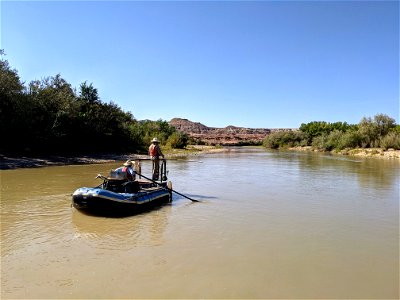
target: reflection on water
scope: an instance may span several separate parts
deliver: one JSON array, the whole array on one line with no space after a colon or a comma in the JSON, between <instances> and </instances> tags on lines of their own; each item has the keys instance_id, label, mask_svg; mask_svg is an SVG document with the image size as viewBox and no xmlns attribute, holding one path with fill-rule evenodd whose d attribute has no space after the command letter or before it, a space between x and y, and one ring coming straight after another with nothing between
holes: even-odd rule
<instances>
[{"instance_id":1,"label":"reflection on water","mask_svg":"<svg viewBox=\"0 0 400 300\"><path fill-rule=\"evenodd\" d=\"M399 266L399 161L363 159L314 153L283 152L243 148L232 148L229 152L169 161L170 178L175 190L204 203L194 203L174 193L173 203L133 216L122 218L112 218L88 216L71 207L70 195L77 187L98 185L95 175L117 167L120 163L96 165L55 167L1 171L1 298L398 298ZM150 173L150 166L143 165L144 174Z\"/></svg>"},{"instance_id":2,"label":"reflection on water","mask_svg":"<svg viewBox=\"0 0 400 300\"><path fill-rule=\"evenodd\" d=\"M74 209L71 217L72 223L76 231L74 238L86 238L101 243L103 248L118 250L130 249L142 245L151 245L156 246L162 244L163 234L167 226L169 212L171 208L169 204L151 211L138 214L133 217L117 218L101 218L94 216L85 215Z\"/></svg>"}]
</instances>

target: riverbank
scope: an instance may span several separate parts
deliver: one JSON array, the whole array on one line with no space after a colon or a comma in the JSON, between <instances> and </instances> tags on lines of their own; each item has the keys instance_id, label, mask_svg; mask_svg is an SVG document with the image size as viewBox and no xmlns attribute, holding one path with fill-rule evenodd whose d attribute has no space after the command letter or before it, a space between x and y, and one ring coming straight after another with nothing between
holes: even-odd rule
<instances>
[{"instance_id":1,"label":"riverbank","mask_svg":"<svg viewBox=\"0 0 400 300\"><path fill-rule=\"evenodd\" d=\"M57 156L29 157L25 156L19 157L4 156L0 155L0 170L5 170L23 168L33 168L49 166L74 165L83 164L97 164L120 161L125 161L129 159L141 158L141 159L149 157L144 154L94 154L75 157ZM332 154L336 154L368 158L369 157L384 159L400 159L400 150L389 149L385 150L378 148L370 148L366 149L349 149L338 151L331 151ZM168 149L164 150L165 156L168 159L177 159L189 156L193 156L201 154L214 153L229 151L229 148L200 145L190 145L185 149ZM322 152L309 146L303 147L292 147L288 150L297 151L305 151Z\"/></svg>"},{"instance_id":2,"label":"riverbank","mask_svg":"<svg viewBox=\"0 0 400 300\"><path fill-rule=\"evenodd\" d=\"M147 158L148 156L144 154L114 154L91 154L74 157L62 156L53 156L33 157L23 156L17 157L0 155L0 170L5 170L23 168L35 168L49 166L76 165L81 164L98 164L119 161L125 161L129 159L140 158ZM164 150L165 157L168 159L175 159L181 157L206 153L216 153L225 151L227 150L221 147L191 145L184 149L168 149Z\"/></svg>"},{"instance_id":3,"label":"riverbank","mask_svg":"<svg viewBox=\"0 0 400 300\"><path fill-rule=\"evenodd\" d=\"M396 150L392 149L384 150L380 148L357 148L355 149L346 149L338 151L332 150L334 151L329 151L330 153L350 156L363 157L367 158L368 157L378 158L385 159L400 159L400 150ZM300 146L296 147L292 147L288 150L299 151L303 151L324 152L309 146Z\"/></svg>"}]
</instances>

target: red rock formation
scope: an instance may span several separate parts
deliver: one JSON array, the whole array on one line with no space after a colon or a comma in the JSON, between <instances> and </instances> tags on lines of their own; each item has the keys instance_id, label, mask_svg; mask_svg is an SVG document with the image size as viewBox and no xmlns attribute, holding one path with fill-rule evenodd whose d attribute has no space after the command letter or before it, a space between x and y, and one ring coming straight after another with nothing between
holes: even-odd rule
<instances>
[{"instance_id":1,"label":"red rock formation","mask_svg":"<svg viewBox=\"0 0 400 300\"><path fill-rule=\"evenodd\" d=\"M231 125L224 128L219 128L209 127L198 122L193 122L187 119L175 118L169 122L170 125L175 127L176 129L185 133L195 140L210 145L232 145L255 144L261 144L264 139L271 131L271 129L259 128L252 128L236 127Z\"/></svg>"}]
</instances>

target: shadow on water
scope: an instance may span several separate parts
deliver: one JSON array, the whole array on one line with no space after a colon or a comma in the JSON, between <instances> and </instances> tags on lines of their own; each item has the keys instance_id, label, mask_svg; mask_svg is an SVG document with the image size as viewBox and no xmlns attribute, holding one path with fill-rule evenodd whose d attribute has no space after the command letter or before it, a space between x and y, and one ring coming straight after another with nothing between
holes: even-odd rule
<instances>
[{"instance_id":1,"label":"shadow on water","mask_svg":"<svg viewBox=\"0 0 400 300\"><path fill-rule=\"evenodd\" d=\"M210 202L206 200L216 199L219 197L210 196L195 194L188 194L186 195L200 201L192 201L182 196L178 195L174 195L172 202L164 203L157 202L133 208L135 209L128 209L123 211L119 210L109 210L108 208L95 210L84 210L73 208L79 213L88 216L93 217L114 218L114 219L131 217L141 215L145 215L164 208L165 207L170 207L176 204L177 201L185 201L189 203L205 203Z\"/></svg>"},{"instance_id":2,"label":"shadow on water","mask_svg":"<svg viewBox=\"0 0 400 300\"><path fill-rule=\"evenodd\" d=\"M165 206L171 206L171 203L162 203L157 202L145 205L133 208L134 209L118 210L111 210L108 208L93 210L85 210L75 209L84 215L96 217L115 218L123 218L135 216L143 214L146 214L161 208Z\"/></svg>"}]
</instances>

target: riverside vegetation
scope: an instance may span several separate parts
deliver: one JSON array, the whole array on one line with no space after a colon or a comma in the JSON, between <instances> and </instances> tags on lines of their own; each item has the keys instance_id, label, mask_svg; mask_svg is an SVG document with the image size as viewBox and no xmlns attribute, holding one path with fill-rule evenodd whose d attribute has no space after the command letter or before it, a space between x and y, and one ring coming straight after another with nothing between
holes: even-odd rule
<instances>
[{"instance_id":1,"label":"riverside vegetation","mask_svg":"<svg viewBox=\"0 0 400 300\"><path fill-rule=\"evenodd\" d=\"M166 153L182 154L182 148L187 152L199 150L186 148L187 144L199 144L199 141L192 139L185 133L176 129L166 121L161 120L153 121L149 120L137 121L130 112L126 112L113 102L105 102L101 100L95 87L85 81L76 89L58 74L54 76L32 81L27 85L20 80L17 70L13 69L5 58L4 50L0 50L0 133L2 137L0 151L1 155L56 155L77 156L89 153L146 153L151 140L156 135L160 141ZM268 148L307 146L323 151L340 150L350 148L367 148L378 147L384 149L400 149L400 126L395 124L395 119L379 113L373 118L363 118L359 124L353 125L342 123L313 122L301 125L298 131L293 130L272 132L263 140L263 145Z\"/></svg>"},{"instance_id":2,"label":"riverside vegetation","mask_svg":"<svg viewBox=\"0 0 400 300\"><path fill-rule=\"evenodd\" d=\"M340 122L330 123L322 121L316 121L301 125L298 131L289 131L272 133L266 137L263 143L264 147L275 149L279 148L298 147L311 147L311 149L322 151L340 151L357 148L364 149L380 148L382 150L392 149L396 150L400 150L400 126L396 124L394 119L384 114L378 114L373 117L365 117L357 124L348 124L345 122Z\"/></svg>"},{"instance_id":3,"label":"riverside vegetation","mask_svg":"<svg viewBox=\"0 0 400 300\"><path fill-rule=\"evenodd\" d=\"M152 138L156 135L166 149L179 148L184 148L189 140L187 135L178 131L166 121L161 120L153 121L149 120L141 121L136 120L130 112L126 112L113 102L104 102L99 98L98 91L91 83L83 82L77 90L58 74L54 76L32 81L26 85L20 80L17 70L13 69L5 58L4 50L0 50L1 57L0 64L0 133L2 140L0 151L3 155L63 155L74 156L87 153L145 153Z\"/></svg>"}]
</instances>

